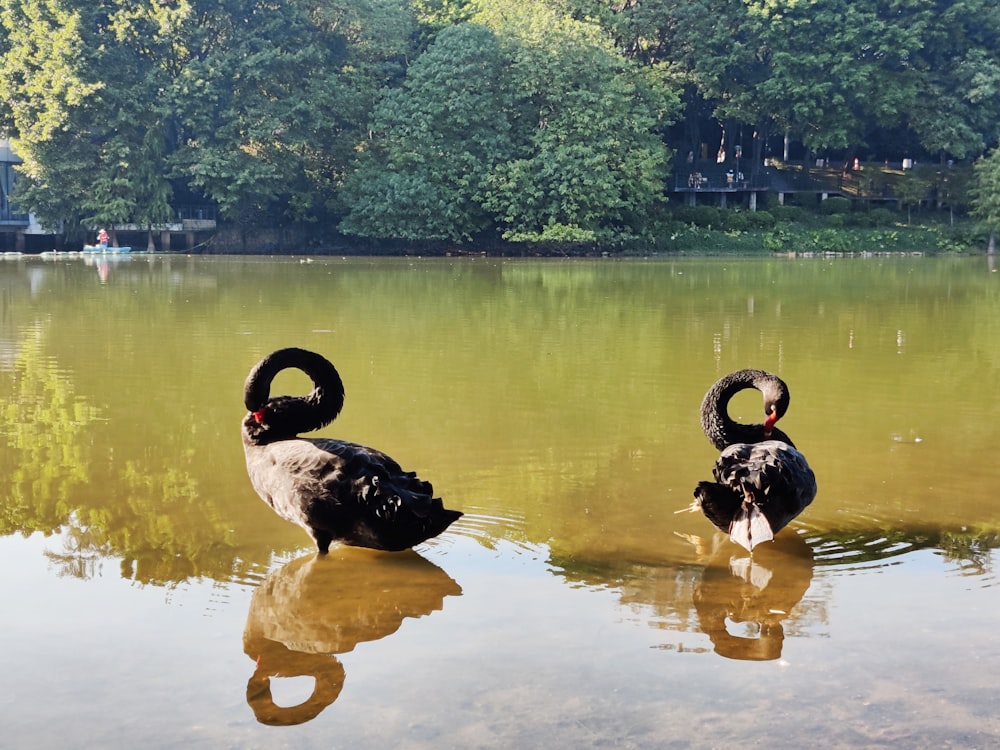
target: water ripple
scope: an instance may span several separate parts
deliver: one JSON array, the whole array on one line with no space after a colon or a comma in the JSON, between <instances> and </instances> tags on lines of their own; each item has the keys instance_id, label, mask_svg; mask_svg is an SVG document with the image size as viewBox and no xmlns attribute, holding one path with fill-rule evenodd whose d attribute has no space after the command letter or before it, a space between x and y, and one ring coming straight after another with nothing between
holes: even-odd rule
<instances>
[{"instance_id":1,"label":"water ripple","mask_svg":"<svg viewBox=\"0 0 1000 750\"><path fill-rule=\"evenodd\" d=\"M852 574L856 572L903 564L905 556L924 550L930 550L947 560L950 574L979 578L985 588L996 585L995 563L1000 545L1000 535L993 533L980 533L966 529L952 530L937 528L903 529L882 529L872 530L811 530L805 533L805 539L813 551L815 565L834 569L834 574Z\"/></svg>"},{"instance_id":2,"label":"water ripple","mask_svg":"<svg viewBox=\"0 0 1000 750\"><path fill-rule=\"evenodd\" d=\"M488 549L496 549L499 542L509 543L520 549L529 550L535 547L526 540L526 525L524 517L519 515L497 515L494 509L478 509L474 506L465 511L463 516L448 528L449 532L474 540ZM443 535L439 539L444 539L448 535Z\"/></svg>"},{"instance_id":3,"label":"water ripple","mask_svg":"<svg viewBox=\"0 0 1000 750\"><path fill-rule=\"evenodd\" d=\"M919 550L936 547L936 535L883 529L867 530L842 530L810 531L805 534L806 543L813 549L815 565L841 567L847 572L899 564L899 557Z\"/></svg>"}]
</instances>

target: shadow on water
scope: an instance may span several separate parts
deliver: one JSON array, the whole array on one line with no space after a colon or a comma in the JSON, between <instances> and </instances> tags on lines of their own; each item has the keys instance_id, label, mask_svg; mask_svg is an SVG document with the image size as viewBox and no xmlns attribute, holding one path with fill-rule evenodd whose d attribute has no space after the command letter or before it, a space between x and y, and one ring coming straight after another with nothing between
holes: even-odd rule
<instances>
[{"instance_id":1,"label":"shadow on water","mask_svg":"<svg viewBox=\"0 0 1000 750\"><path fill-rule=\"evenodd\" d=\"M351 652L359 643L379 640L397 631L406 618L418 618L442 609L445 597L462 595L461 587L444 571L415 552L385 553L341 546L323 557L313 553L293 560L268 574L252 596L243 638L245 652L257 666L246 687L247 702L259 722L270 725L293 725L309 721L338 699L347 674L336 655ZM316 681L311 696L299 705L283 707L276 704L271 693L271 679L310 676Z\"/></svg>"}]
</instances>

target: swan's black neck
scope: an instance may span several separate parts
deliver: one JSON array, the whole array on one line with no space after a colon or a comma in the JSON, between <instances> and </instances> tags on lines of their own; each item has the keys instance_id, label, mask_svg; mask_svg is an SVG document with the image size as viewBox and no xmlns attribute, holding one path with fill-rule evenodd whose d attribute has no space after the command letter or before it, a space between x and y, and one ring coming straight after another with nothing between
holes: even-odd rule
<instances>
[{"instance_id":1,"label":"swan's black neck","mask_svg":"<svg viewBox=\"0 0 1000 750\"><path fill-rule=\"evenodd\" d=\"M245 438L251 443L263 444L294 437L300 433L318 429L333 421L343 408L345 394L342 381L335 367L321 355L300 348L286 348L274 352L263 359L250 371L244 386L244 403L249 412L243 421ZM270 387L276 375L281 371L290 368L300 369L313 381L314 389L304 397L282 396L270 397Z\"/></svg>"},{"instance_id":2,"label":"swan's black neck","mask_svg":"<svg viewBox=\"0 0 1000 750\"><path fill-rule=\"evenodd\" d=\"M719 380L707 393L701 406L701 419L703 430L710 441L719 450L736 443L757 443L766 440L778 440L794 447L787 435L773 426L768 432L764 424L747 425L735 422L728 414L728 404L737 392L753 388L759 390L763 394L765 415L776 414L774 422L785 414L789 403L789 394L786 384L777 376L762 370L745 369L735 372Z\"/></svg>"}]
</instances>

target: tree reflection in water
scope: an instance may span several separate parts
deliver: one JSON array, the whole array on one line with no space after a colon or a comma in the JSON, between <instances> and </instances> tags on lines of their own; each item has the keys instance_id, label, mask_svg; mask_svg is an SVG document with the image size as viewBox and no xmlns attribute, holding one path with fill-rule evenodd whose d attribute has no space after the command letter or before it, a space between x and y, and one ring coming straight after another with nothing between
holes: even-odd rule
<instances>
[{"instance_id":1,"label":"tree reflection in water","mask_svg":"<svg viewBox=\"0 0 1000 750\"><path fill-rule=\"evenodd\" d=\"M271 725L292 725L310 721L339 697L346 676L343 666L335 655L351 652L358 643L378 640L397 631L406 617L418 618L443 608L444 597L461 595L461 587L440 568L413 551L387 553L353 547L335 547L325 556L313 554L298 558L271 572L253 593L243 637L245 653L258 664L247 685L246 698L258 721ZM276 706L271 693L271 677L312 676L316 684L309 698L296 706Z\"/></svg>"},{"instance_id":2,"label":"tree reflection in water","mask_svg":"<svg viewBox=\"0 0 1000 750\"><path fill-rule=\"evenodd\" d=\"M0 406L0 492L6 512L0 517L0 535L20 533L26 536L36 531L51 535L64 523L74 508L71 498L89 479L88 468L93 459L93 445L85 438L100 416L100 410L77 393L72 375L59 367L55 359L44 355L46 326L38 324L27 329L17 343L14 356L0 383L0 391L6 396Z\"/></svg>"}]
</instances>

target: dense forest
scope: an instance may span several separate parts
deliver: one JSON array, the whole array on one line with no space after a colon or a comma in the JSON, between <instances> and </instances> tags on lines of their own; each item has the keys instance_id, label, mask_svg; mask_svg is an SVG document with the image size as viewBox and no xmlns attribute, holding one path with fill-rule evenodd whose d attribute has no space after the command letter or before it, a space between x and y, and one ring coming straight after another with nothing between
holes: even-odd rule
<instances>
[{"instance_id":1,"label":"dense forest","mask_svg":"<svg viewBox=\"0 0 1000 750\"><path fill-rule=\"evenodd\" d=\"M841 163L916 161L968 165L978 159L973 189L958 199L992 231L1000 225L1000 157L984 158L1000 141L1000 12L991 0L352 0L1 0L0 127L23 160L16 201L46 224L80 236L100 224L162 225L190 205L208 205L221 220L245 227L310 226L318 234L392 240L609 242L650 236L662 226L672 174L687 159L742 159L748 173L770 159Z\"/></svg>"}]
</instances>

